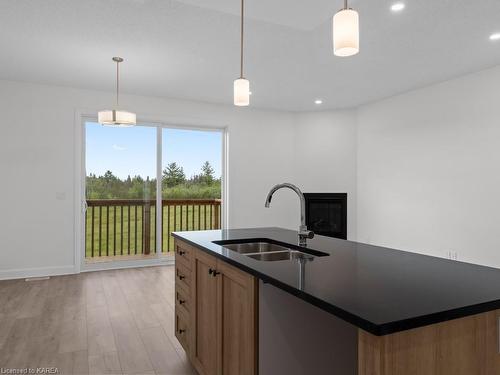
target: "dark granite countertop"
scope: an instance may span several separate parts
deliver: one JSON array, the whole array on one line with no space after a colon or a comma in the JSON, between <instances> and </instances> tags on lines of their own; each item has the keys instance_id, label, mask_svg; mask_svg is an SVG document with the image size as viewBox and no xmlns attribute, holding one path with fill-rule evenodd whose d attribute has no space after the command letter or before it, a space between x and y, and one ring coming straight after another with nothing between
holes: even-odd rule
<instances>
[{"instance_id":1,"label":"dark granite countertop","mask_svg":"<svg viewBox=\"0 0 500 375\"><path fill-rule=\"evenodd\" d=\"M296 261L259 261L217 245L212 241L229 240L266 239L296 245L297 232L278 228L256 228L206 231L177 232L173 235L223 260L340 318L375 335L383 335L488 311L500 309L500 270L466 263L321 236L308 240L307 248L328 253L329 256L317 257L303 265L302 286L300 282L300 264Z\"/></svg>"}]
</instances>

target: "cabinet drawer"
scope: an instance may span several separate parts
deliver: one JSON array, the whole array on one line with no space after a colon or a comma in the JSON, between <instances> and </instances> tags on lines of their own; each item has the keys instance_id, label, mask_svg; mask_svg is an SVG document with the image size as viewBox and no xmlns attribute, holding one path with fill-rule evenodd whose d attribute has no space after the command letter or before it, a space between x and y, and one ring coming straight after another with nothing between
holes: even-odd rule
<instances>
[{"instance_id":1,"label":"cabinet drawer","mask_svg":"<svg viewBox=\"0 0 500 375\"><path fill-rule=\"evenodd\" d=\"M191 282L191 271L180 263L175 265L175 267L176 287L180 287L184 289L185 291L189 293Z\"/></svg>"},{"instance_id":2,"label":"cabinet drawer","mask_svg":"<svg viewBox=\"0 0 500 375\"><path fill-rule=\"evenodd\" d=\"M175 335L179 342L187 353L189 353L188 338L188 333L189 335L188 328L189 328L188 323L188 319L182 314L176 313L175 316Z\"/></svg>"},{"instance_id":3,"label":"cabinet drawer","mask_svg":"<svg viewBox=\"0 0 500 375\"><path fill-rule=\"evenodd\" d=\"M190 303L189 292L183 289L176 286L175 291L175 305L176 311L179 310L187 316L189 316L190 307Z\"/></svg>"},{"instance_id":4,"label":"cabinet drawer","mask_svg":"<svg viewBox=\"0 0 500 375\"><path fill-rule=\"evenodd\" d=\"M174 245L175 249L175 259L176 263L182 263L186 268L190 269L191 267L191 261L193 254L194 249L189 245L181 241L177 240L176 240Z\"/></svg>"}]
</instances>

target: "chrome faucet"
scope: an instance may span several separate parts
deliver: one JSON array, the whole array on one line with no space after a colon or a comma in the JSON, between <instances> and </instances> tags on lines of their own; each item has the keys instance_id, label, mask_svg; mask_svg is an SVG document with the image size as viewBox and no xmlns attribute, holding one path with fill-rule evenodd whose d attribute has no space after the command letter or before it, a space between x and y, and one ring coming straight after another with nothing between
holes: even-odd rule
<instances>
[{"instance_id":1,"label":"chrome faucet","mask_svg":"<svg viewBox=\"0 0 500 375\"><path fill-rule=\"evenodd\" d=\"M298 233L298 242L299 246L306 247L307 245L307 238L312 239L314 236L314 232L308 230L305 221L305 198L303 194L300 189L296 186L290 183L282 183L274 186L269 192L266 199L265 207L269 209L273 194L278 190L282 188L288 188L292 190L299 196L300 202L300 222L301 222Z\"/></svg>"}]
</instances>

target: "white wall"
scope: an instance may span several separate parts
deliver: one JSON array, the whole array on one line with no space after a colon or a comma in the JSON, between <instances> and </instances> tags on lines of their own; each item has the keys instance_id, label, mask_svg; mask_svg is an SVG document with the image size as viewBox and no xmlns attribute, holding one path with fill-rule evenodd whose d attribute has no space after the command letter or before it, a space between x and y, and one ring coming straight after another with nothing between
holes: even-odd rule
<instances>
[{"instance_id":1,"label":"white wall","mask_svg":"<svg viewBox=\"0 0 500 375\"><path fill-rule=\"evenodd\" d=\"M113 103L113 94L51 86L1 81L0 86L0 111L2 115L0 139L1 203L0 228L0 278L20 276L72 272L74 263L74 224L75 208L74 182L75 160L75 111L82 110L92 113ZM229 221L231 227L272 226L296 227L295 197L285 197L274 200L272 209L264 209L264 201L269 188L278 182L293 179L293 159L294 126L292 114L149 97L123 96L123 105L142 115L159 120L175 119L174 123L227 126L229 133ZM55 199L59 192L66 196L63 200Z\"/></svg>"},{"instance_id":2,"label":"white wall","mask_svg":"<svg viewBox=\"0 0 500 375\"><path fill-rule=\"evenodd\" d=\"M500 101L500 67L498 67L361 107L358 112L358 241L365 242L444 257L449 249L458 252L458 259L468 262L500 267Z\"/></svg>"},{"instance_id":3,"label":"white wall","mask_svg":"<svg viewBox=\"0 0 500 375\"><path fill-rule=\"evenodd\" d=\"M329 111L298 114L296 118L295 157L296 182L306 191L347 191L350 196L348 218L349 239L446 258L448 251L456 252L459 260L500 268L500 239L497 228L500 223L500 81L500 66L363 106L352 111Z\"/></svg>"},{"instance_id":4,"label":"white wall","mask_svg":"<svg viewBox=\"0 0 500 375\"><path fill-rule=\"evenodd\" d=\"M229 227L276 226L295 228L298 224L298 204L293 192L281 191L268 210L262 206L269 187L279 182L289 181L297 184L306 192L340 191L349 193L348 227L350 239L443 257L449 249L458 252L459 260L500 267L500 238L497 234L497 225L500 221L500 113L499 105L500 67L370 104L353 111L333 111L297 114L249 109L151 97L125 96L122 101L126 107L152 119L202 126L227 126L229 131ZM74 265L74 231L75 113L79 110L92 113L113 103L113 94L51 86L0 81L0 106L2 117L0 144L1 197L0 236L0 278L72 272Z\"/></svg>"},{"instance_id":5,"label":"white wall","mask_svg":"<svg viewBox=\"0 0 500 375\"><path fill-rule=\"evenodd\" d=\"M356 239L356 152L357 148L356 111L324 111L298 114L296 120L295 145L295 182L306 192L344 192L348 194L348 239Z\"/></svg>"}]
</instances>

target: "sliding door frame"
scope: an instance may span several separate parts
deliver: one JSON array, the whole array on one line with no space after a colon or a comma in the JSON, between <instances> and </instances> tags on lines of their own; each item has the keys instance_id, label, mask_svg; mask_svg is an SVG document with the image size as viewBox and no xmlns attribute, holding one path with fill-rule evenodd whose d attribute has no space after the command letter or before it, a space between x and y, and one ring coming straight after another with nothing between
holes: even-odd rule
<instances>
[{"instance_id":1,"label":"sliding door frame","mask_svg":"<svg viewBox=\"0 0 500 375\"><path fill-rule=\"evenodd\" d=\"M173 258L162 257L162 235L156 236L156 258L140 260L125 260L96 263L85 263L85 218L86 198L85 193L86 177L86 122L97 122L96 111L75 111L75 178L74 191L75 195L74 245L75 273L99 270L137 267L169 264L173 263ZM162 209L157 209L162 206L162 167L163 129L172 129L206 131L221 133L222 139L221 160L222 164L221 189L221 228L225 230L228 226L228 143L228 126L217 126L213 123L206 123L202 121L184 118L163 118L159 115L149 117L138 117L138 126L156 127L156 177L157 181L156 190L156 230L162 227Z\"/></svg>"}]
</instances>

